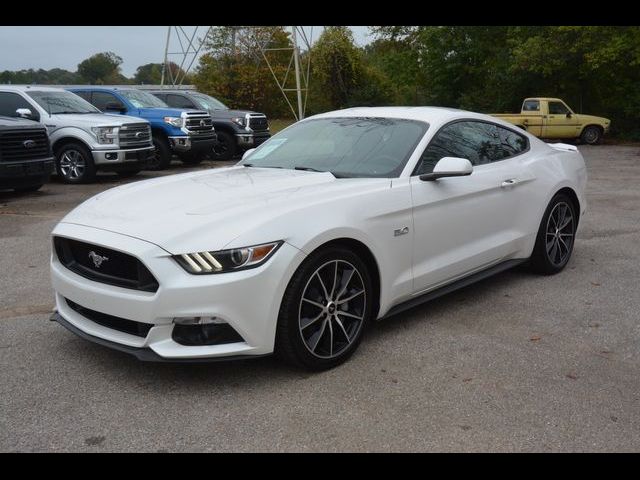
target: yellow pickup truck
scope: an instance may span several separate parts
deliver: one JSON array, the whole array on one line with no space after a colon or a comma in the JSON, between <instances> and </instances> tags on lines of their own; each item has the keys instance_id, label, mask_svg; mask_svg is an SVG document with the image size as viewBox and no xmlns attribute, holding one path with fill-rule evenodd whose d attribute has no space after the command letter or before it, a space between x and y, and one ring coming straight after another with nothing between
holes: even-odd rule
<instances>
[{"instance_id":1,"label":"yellow pickup truck","mask_svg":"<svg viewBox=\"0 0 640 480\"><path fill-rule=\"evenodd\" d=\"M608 133L610 126L610 120L602 117L574 113L561 99L536 97L524 99L520 114L491 114L494 116L511 123L539 137L551 139L580 139L583 143L592 144L600 143L605 133Z\"/></svg>"}]
</instances>

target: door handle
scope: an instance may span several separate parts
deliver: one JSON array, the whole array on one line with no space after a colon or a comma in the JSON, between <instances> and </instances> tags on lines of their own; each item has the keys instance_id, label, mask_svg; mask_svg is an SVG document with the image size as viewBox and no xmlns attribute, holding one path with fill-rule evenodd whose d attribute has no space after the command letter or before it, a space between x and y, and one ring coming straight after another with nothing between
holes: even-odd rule
<instances>
[{"instance_id":1,"label":"door handle","mask_svg":"<svg viewBox=\"0 0 640 480\"><path fill-rule=\"evenodd\" d=\"M501 183L501 188L507 188L513 186L518 183L517 179L507 179Z\"/></svg>"}]
</instances>

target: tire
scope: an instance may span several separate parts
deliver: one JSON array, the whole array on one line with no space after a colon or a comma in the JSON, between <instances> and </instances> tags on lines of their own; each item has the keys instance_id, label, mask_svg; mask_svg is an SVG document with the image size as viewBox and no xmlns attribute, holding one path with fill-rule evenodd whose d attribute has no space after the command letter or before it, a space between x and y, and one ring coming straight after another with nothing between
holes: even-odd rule
<instances>
[{"instance_id":1,"label":"tire","mask_svg":"<svg viewBox=\"0 0 640 480\"><path fill-rule=\"evenodd\" d=\"M152 140L154 148L153 152L148 156L146 169L155 171L167 169L170 165L172 156L172 152L167 140L159 136L153 136Z\"/></svg>"},{"instance_id":2,"label":"tire","mask_svg":"<svg viewBox=\"0 0 640 480\"><path fill-rule=\"evenodd\" d=\"M26 193L38 191L44 184L36 184L38 185L34 185L28 186L15 188L14 191L20 193Z\"/></svg>"},{"instance_id":3,"label":"tire","mask_svg":"<svg viewBox=\"0 0 640 480\"><path fill-rule=\"evenodd\" d=\"M91 152L83 144L77 143L68 143L56 151L55 159L57 176L65 183L70 184L75 184L88 183L94 181L96 177L96 169Z\"/></svg>"},{"instance_id":4,"label":"tire","mask_svg":"<svg viewBox=\"0 0 640 480\"><path fill-rule=\"evenodd\" d=\"M232 159L236 155L237 148L234 137L228 133L221 131L217 131L217 139L218 143L212 148L212 160L219 160L223 161Z\"/></svg>"},{"instance_id":5,"label":"tire","mask_svg":"<svg viewBox=\"0 0 640 480\"><path fill-rule=\"evenodd\" d=\"M534 272L546 275L556 274L563 270L570 259L573 249L578 218L572 200L565 194L560 193L553 197L544 214L539 229L530 263L530 267ZM570 214L570 220L566 216Z\"/></svg>"},{"instance_id":6,"label":"tire","mask_svg":"<svg viewBox=\"0 0 640 480\"><path fill-rule=\"evenodd\" d=\"M580 138L581 142L585 144L594 145L600 144L602 140L603 134L601 127L591 125L593 126L587 126L583 131Z\"/></svg>"},{"instance_id":7,"label":"tire","mask_svg":"<svg viewBox=\"0 0 640 480\"><path fill-rule=\"evenodd\" d=\"M188 153L179 155L180 160L183 164L192 166L199 165L204 159L204 155L201 151L197 153Z\"/></svg>"},{"instance_id":8,"label":"tire","mask_svg":"<svg viewBox=\"0 0 640 480\"><path fill-rule=\"evenodd\" d=\"M330 247L311 254L300 266L291 279L284 295L279 314L276 336L275 353L282 359L292 365L314 371L330 369L346 361L358 347L365 328L372 315L373 295L371 276L366 264L350 250L342 247ZM326 300L325 290L332 301L322 306L323 300ZM336 276L338 285L334 285Z\"/></svg>"}]
</instances>

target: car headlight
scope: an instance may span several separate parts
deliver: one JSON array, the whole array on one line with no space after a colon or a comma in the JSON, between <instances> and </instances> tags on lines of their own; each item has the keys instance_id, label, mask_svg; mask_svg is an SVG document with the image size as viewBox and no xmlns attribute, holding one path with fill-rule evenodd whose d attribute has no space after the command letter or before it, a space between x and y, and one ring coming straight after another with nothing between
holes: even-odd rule
<instances>
[{"instance_id":1,"label":"car headlight","mask_svg":"<svg viewBox=\"0 0 640 480\"><path fill-rule=\"evenodd\" d=\"M267 261L283 243L282 241L241 248L217 251L204 251L178 255L172 257L188 272L192 274L208 274L223 273L257 267Z\"/></svg>"},{"instance_id":2,"label":"car headlight","mask_svg":"<svg viewBox=\"0 0 640 480\"><path fill-rule=\"evenodd\" d=\"M245 125L246 119L245 117L236 117L231 119L232 121L242 127L246 126Z\"/></svg>"},{"instance_id":3,"label":"car headlight","mask_svg":"<svg viewBox=\"0 0 640 480\"><path fill-rule=\"evenodd\" d=\"M119 127L115 126L102 126L98 127L90 127L96 138L99 144L114 144L118 136Z\"/></svg>"},{"instance_id":4,"label":"car headlight","mask_svg":"<svg viewBox=\"0 0 640 480\"><path fill-rule=\"evenodd\" d=\"M179 117L164 117L164 122L170 125L178 128L182 128L184 124L184 122L183 118Z\"/></svg>"}]
</instances>

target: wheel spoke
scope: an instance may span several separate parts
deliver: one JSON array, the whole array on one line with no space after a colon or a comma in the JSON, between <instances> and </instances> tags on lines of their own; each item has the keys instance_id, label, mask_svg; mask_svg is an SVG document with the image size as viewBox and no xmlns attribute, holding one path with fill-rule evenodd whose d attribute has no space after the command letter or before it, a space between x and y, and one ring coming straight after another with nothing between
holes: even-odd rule
<instances>
[{"instance_id":1,"label":"wheel spoke","mask_svg":"<svg viewBox=\"0 0 640 480\"><path fill-rule=\"evenodd\" d=\"M318 333L316 338L311 347L311 351L314 353L323 335L326 328L326 324L327 322L325 319L325 322L323 322L322 326L317 333ZM313 333L312 337L317 334Z\"/></svg>"},{"instance_id":2,"label":"wheel spoke","mask_svg":"<svg viewBox=\"0 0 640 480\"><path fill-rule=\"evenodd\" d=\"M329 300L329 295L322 279L318 271L317 270L315 274L319 281L323 291L325 300Z\"/></svg>"},{"instance_id":3,"label":"wheel spoke","mask_svg":"<svg viewBox=\"0 0 640 480\"><path fill-rule=\"evenodd\" d=\"M336 299L339 300L345 292L348 286L355 271L354 269L350 269L347 279L347 280L342 287L340 291L336 296Z\"/></svg>"},{"instance_id":4,"label":"wheel spoke","mask_svg":"<svg viewBox=\"0 0 640 480\"><path fill-rule=\"evenodd\" d=\"M342 322L336 314L335 319L335 320L337 324L340 328L346 339L349 344L351 343L351 339L346 331Z\"/></svg>"},{"instance_id":5,"label":"wheel spoke","mask_svg":"<svg viewBox=\"0 0 640 480\"><path fill-rule=\"evenodd\" d=\"M565 216L565 219L563 223L558 227L560 231L561 230L562 230L569 226L572 222L572 217L570 213L569 215Z\"/></svg>"},{"instance_id":6,"label":"wheel spoke","mask_svg":"<svg viewBox=\"0 0 640 480\"><path fill-rule=\"evenodd\" d=\"M336 315L342 315L348 317L354 318L360 320L364 319L363 318L363 316L359 316L345 311L338 310L336 313Z\"/></svg>"},{"instance_id":7,"label":"wheel spoke","mask_svg":"<svg viewBox=\"0 0 640 480\"><path fill-rule=\"evenodd\" d=\"M549 254L549 256L555 263L556 252L557 254L558 243L556 239L554 239L553 245Z\"/></svg>"},{"instance_id":8,"label":"wheel spoke","mask_svg":"<svg viewBox=\"0 0 640 480\"><path fill-rule=\"evenodd\" d=\"M339 305L343 304L364 293L364 289L363 289L352 295L346 298L338 300L336 303Z\"/></svg>"},{"instance_id":9,"label":"wheel spoke","mask_svg":"<svg viewBox=\"0 0 640 480\"><path fill-rule=\"evenodd\" d=\"M300 328L304 330L322 318L323 318L324 312L321 312L319 315L314 318L310 319L306 318L305 319L301 319L300 324Z\"/></svg>"},{"instance_id":10,"label":"wheel spoke","mask_svg":"<svg viewBox=\"0 0 640 480\"><path fill-rule=\"evenodd\" d=\"M331 317L329 317L326 323L328 324L329 328L330 339L329 344L329 355L332 356L333 354L333 340L334 340L332 323L331 321Z\"/></svg>"},{"instance_id":11,"label":"wheel spoke","mask_svg":"<svg viewBox=\"0 0 640 480\"><path fill-rule=\"evenodd\" d=\"M319 308L323 309L324 307L325 306L319 303L303 297L302 300L303 301L305 301Z\"/></svg>"},{"instance_id":12,"label":"wheel spoke","mask_svg":"<svg viewBox=\"0 0 640 480\"><path fill-rule=\"evenodd\" d=\"M333 284L330 298L332 299L335 297L333 296L336 290L337 286L338 263L337 261L335 262L334 277Z\"/></svg>"}]
</instances>

